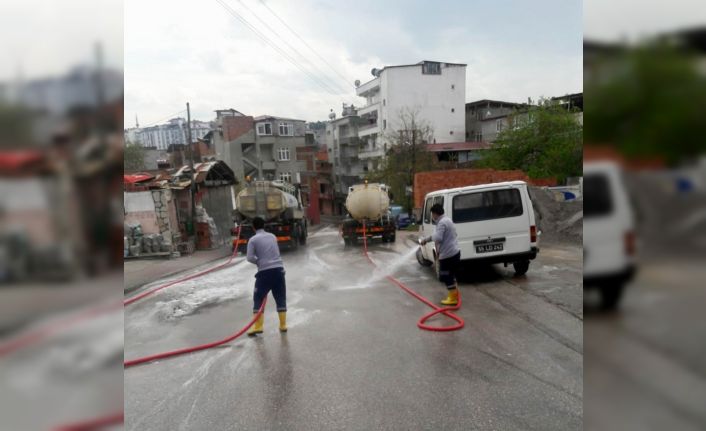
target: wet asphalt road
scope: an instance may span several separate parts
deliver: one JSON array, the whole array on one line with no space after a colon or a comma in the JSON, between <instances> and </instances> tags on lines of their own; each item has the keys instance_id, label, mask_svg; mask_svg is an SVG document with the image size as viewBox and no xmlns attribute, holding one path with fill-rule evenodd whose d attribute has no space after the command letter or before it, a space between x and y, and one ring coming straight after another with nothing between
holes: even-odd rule
<instances>
[{"instance_id":1,"label":"wet asphalt road","mask_svg":"<svg viewBox=\"0 0 706 431\"><path fill-rule=\"evenodd\" d=\"M477 272L460 286L464 306L457 314L467 321L461 332L435 333L418 330L416 322L429 308L383 278L364 258L359 247L345 248L334 227L324 227L310 234L308 246L282 254L287 271L289 332L282 336L278 331L272 297L266 312L264 337L238 339L220 348L125 369L125 429L138 430L312 430L512 429L561 430L581 429L583 388L581 248L568 246L544 247L525 277L514 278L510 267ZM197 280L172 287L125 309L125 355L126 359L221 339L242 327L251 316L254 266L238 259L233 266ZM372 260L416 291L436 302L445 296L445 288L435 280L432 271L416 264L412 234L399 233L396 244L373 243L370 248ZM428 321L440 325L452 323L441 317Z\"/></svg>"}]
</instances>

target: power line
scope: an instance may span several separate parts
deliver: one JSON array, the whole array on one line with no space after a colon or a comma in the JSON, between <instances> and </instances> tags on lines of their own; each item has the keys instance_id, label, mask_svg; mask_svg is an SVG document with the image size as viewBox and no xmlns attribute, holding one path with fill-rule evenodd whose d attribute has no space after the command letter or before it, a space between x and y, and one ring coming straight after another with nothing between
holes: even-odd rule
<instances>
[{"instance_id":1,"label":"power line","mask_svg":"<svg viewBox=\"0 0 706 431\"><path fill-rule=\"evenodd\" d=\"M325 83L323 82L304 68L299 63L260 32L254 27L244 18L229 6L222 0L216 0L219 4L225 8L227 12L240 21L258 37L262 41L282 55L286 60L299 69L324 90L334 95L338 95L338 93Z\"/></svg>"},{"instance_id":2,"label":"power line","mask_svg":"<svg viewBox=\"0 0 706 431\"><path fill-rule=\"evenodd\" d=\"M293 29L277 14L267 5L264 1L260 0L260 3L267 9L293 34L319 58L323 62L335 73L340 77L347 83L351 83L350 82L347 77L344 76L335 68L322 57L318 54L316 50L309 45L297 32Z\"/></svg>"},{"instance_id":3,"label":"power line","mask_svg":"<svg viewBox=\"0 0 706 431\"><path fill-rule=\"evenodd\" d=\"M318 71L327 81L335 86L337 90L346 91L345 88L343 88L336 82L332 79L328 77L326 73L318 67L315 63L311 61L295 47L292 45L274 29L254 11L247 6L242 0L236 0L271 32L299 56L312 66L312 68Z\"/></svg>"},{"instance_id":4,"label":"power line","mask_svg":"<svg viewBox=\"0 0 706 431\"><path fill-rule=\"evenodd\" d=\"M171 119L176 117L180 114L181 114L187 111L186 110L182 110L177 112L163 118L159 120L141 126L140 128L145 128L150 127L159 123L163 123L163 122Z\"/></svg>"}]
</instances>

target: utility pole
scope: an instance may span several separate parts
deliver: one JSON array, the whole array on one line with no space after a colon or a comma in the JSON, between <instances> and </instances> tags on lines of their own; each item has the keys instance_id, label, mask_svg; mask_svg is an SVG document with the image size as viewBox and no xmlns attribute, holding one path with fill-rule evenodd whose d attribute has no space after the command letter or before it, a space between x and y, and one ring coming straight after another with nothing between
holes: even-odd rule
<instances>
[{"instance_id":1,"label":"utility pole","mask_svg":"<svg viewBox=\"0 0 706 431\"><path fill-rule=\"evenodd\" d=\"M192 142L191 127L190 110L190 106L189 102L186 103L187 111L187 146L189 154L189 164L191 175L191 213L192 233L196 233L196 217L195 200L196 188L194 166L194 162Z\"/></svg>"}]
</instances>

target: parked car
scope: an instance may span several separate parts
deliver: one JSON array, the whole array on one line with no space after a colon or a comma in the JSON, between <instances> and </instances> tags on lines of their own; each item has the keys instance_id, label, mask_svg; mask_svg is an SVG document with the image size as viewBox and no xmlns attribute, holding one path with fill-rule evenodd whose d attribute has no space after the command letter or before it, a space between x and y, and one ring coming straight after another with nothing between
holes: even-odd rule
<instances>
[{"instance_id":1,"label":"parked car","mask_svg":"<svg viewBox=\"0 0 706 431\"><path fill-rule=\"evenodd\" d=\"M626 284L633 278L635 271L636 238L633 213L627 191L622 179L620 166L613 162L591 162L584 164L584 218L583 227L584 289L599 289L601 296L601 306L605 309L613 309L617 307L621 298Z\"/></svg>"},{"instance_id":2,"label":"parked car","mask_svg":"<svg viewBox=\"0 0 706 431\"><path fill-rule=\"evenodd\" d=\"M399 214L397 218L397 226L398 230L400 230L406 228L412 224L414 223L414 219L407 214Z\"/></svg>"},{"instance_id":3,"label":"parked car","mask_svg":"<svg viewBox=\"0 0 706 431\"><path fill-rule=\"evenodd\" d=\"M533 207L528 191L526 183L521 181L508 182L479 185L436 191L426 194L420 236L430 236L434 230L431 217L431 207L435 204L442 204L446 216L451 218L455 225L462 263L492 264L497 263L512 264L516 275L523 275L528 271L530 260L534 260L538 252L537 232ZM430 242L417 251L417 258L420 264L429 266L434 265L438 274L438 259L434 243Z\"/></svg>"}]
</instances>

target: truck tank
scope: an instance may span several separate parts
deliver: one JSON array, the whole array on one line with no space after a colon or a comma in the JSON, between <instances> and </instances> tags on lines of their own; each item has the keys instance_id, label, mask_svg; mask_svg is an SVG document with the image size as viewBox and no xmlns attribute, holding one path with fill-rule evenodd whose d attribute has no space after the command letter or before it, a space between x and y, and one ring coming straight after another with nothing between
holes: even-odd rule
<instances>
[{"instance_id":1,"label":"truck tank","mask_svg":"<svg viewBox=\"0 0 706 431\"><path fill-rule=\"evenodd\" d=\"M249 219L259 216L268 221L278 218L289 209L296 210L299 205L296 197L291 194L274 187L262 183L258 184L257 183L249 186L242 190L236 197L236 211L241 214L244 218Z\"/></svg>"},{"instance_id":2,"label":"truck tank","mask_svg":"<svg viewBox=\"0 0 706 431\"><path fill-rule=\"evenodd\" d=\"M366 219L371 220L378 219L387 214L390 204L386 185L372 183L374 184L361 184L355 185L349 188L349 193L347 197L345 205L352 218L360 221Z\"/></svg>"}]
</instances>

